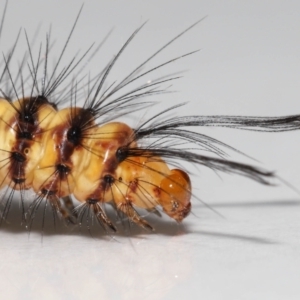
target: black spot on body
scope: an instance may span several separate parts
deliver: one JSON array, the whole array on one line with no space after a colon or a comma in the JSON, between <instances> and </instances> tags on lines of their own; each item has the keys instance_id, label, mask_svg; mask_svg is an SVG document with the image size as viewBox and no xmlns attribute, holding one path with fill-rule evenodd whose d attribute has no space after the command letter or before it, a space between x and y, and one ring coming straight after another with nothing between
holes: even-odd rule
<instances>
[{"instance_id":1,"label":"black spot on body","mask_svg":"<svg viewBox=\"0 0 300 300\"><path fill-rule=\"evenodd\" d=\"M100 201L98 199L90 198L89 197L86 201L86 203L90 205L94 205L98 203Z\"/></svg>"},{"instance_id":2,"label":"black spot on body","mask_svg":"<svg viewBox=\"0 0 300 300\"><path fill-rule=\"evenodd\" d=\"M67 137L68 141L74 145L75 146L79 145L81 141L82 137L82 132L81 128L77 126L72 126L67 132Z\"/></svg>"},{"instance_id":3,"label":"black spot on body","mask_svg":"<svg viewBox=\"0 0 300 300\"><path fill-rule=\"evenodd\" d=\"M44 104L51 104L49 105L53 104L49 102L48 98L42 95L38 95L37 97L32 97L31 100L33 100L35 104L35 105L40 106Z\"/></svg>"},{"instance_id":4,"label":"black spot on body","mask_svg":"<svg viewBox=\"0 0 300 300\"><path fill-rule=\"evenodd\" d=\"M34 98L34 102L37 106L42 107L40 106L47 104L45 105L49 105L56 110L58 110L57 105L56 103L49 101L49 99L43 95L38 95L38 96Z\"/></svg>"},{"instance_id":5,"label":"black spot on body","mask_svg":"<svg viewBox=\"0 0 300 300\"><path fill-rule=\"evenodd\" d=\"M17 139L20 139L33 140L33 136L31 132L25 131L20 131L22 132L17 132Z\"/></svg>"},{"instance_id":6,"label":"black spot on body","mask_svg":"<svg viewBox=\"0 0 300 300\"><path fill-rule=\"evenodd\" d=\"M66 176L71 172L71 168L63 164L57 164L56 167L56 169L59 174L61 180L65 179Z\"/></svg>"},{"instance_id":7,"label":"black spot on body","mask_svg":"<svg viewBox=\"0 0 300 300\"><path fill-rule=\"evenodd\" d=\"M128 157L129 153L129 152L127 147L120 147L116 152L116 157L119 163L123 161Z\"/></svg>"},{"instance_id":8,"label":"black spot on body","mask_svg":"<svg viewBox=\"0 0 300 300\"><path fill-rule=\"evenodd\" d=\"M16 184L21 184L25 182L25 179L23 178L12 178L12 181Z\"/></svg>"},{"instance_id":9,"label":"black spot on body","mask_svg":"<svg viewBox=\"0 0 300 300\"><path fill-rule=\"evenodd\" d=\"M105 175L103 178L104 181L106 185L110 185L111 186L114 182L115 180L113 176L111 175Z\"/></svg>"},{"instance_id":10,"label":"black spot on body","mask_svg":"<svg viewBox=\"0 0 300 300\"><path fill-rule=\"evenodd\" d=\"M82 109L78 111L76 115L72 116L72 123L70 128L68 129L67 136L68 141L74 145L75 146L81 144L83 138L83 134L86 128L90 128L94 121L94 117L92 113L89 109Z\"/></svg>"},{"instance_id":11,"label":"black spot on body","mask_svg":"<svg viewBox=\"0 0 300 300\"><path fill-rule=\"evenodd\" d=\"M26 161L26 157L22 154L18 152L12 152L12 153L11 157L14 162L23 163Z\"/></svg>"}]
</instances>

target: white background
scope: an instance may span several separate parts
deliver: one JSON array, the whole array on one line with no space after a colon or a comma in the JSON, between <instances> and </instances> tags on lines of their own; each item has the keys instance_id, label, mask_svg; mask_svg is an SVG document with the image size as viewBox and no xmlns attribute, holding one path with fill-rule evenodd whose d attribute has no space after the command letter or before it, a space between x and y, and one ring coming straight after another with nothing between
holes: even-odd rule
<instances>
[{"instance_id":1,"label":"white background","mask_svg":"<svg viewBox=\"0 0 300 300\"><path fill-rule=\"evenodd\" d=\"M300 196L280 180L277 187L265 187L246 179L222 174L217 175L202 168L192 168L194 193L218 212L222 217L205 207L197 200L193 199L193 213L180 226L167 218L150 217L150 221L157 231L152 234L134 227L128 235L120 233L112 237L93 231L93 237L84 231L59 228L54 231L49 215L42 236L41 232L41 215L37 219L30 235L20 223L21 217L18 200L14 203L9 216L9 223L0 227L0 276L1 298L6 299L160 299L300 299ZM110 82L123 77L161 46L191 24L204 16L208 17L164 51L157 59L156 64L197 49L201 51L152 74L145 81L182 70L184 77L174 82L172 88L176 93L160 96L161 105L148 112L152 116L158 109L182 102L190 102L184 108L179 110L180 114L217 114L273 116L299 113L300 51L300 5L299 1L93 1L87 0L68 49L74 55L78 49L85 51L93 41L100 42L111 28L115 28L108 41L84 71L90 70L96 74L120 48L132 32L145 21L149 21L128 48L110 76ZM240 160L273 170L288 183L300 189L300 137L299 132L281 133L259 133L216 128L199 130L223 141L255 158L257 162L231 152L231 158ZM10 0L0 47L5 54L22 26L32 38L37 27L41 27L35 47L45 40L45 34L52 22L52 37L56 42L53 52L57 58L81 5L81 0L66 1ZM131 121L133 126L146 116L139 111ZM23 37L18 49L22 54L26 48Z\"/></svg>"}]
</instances>

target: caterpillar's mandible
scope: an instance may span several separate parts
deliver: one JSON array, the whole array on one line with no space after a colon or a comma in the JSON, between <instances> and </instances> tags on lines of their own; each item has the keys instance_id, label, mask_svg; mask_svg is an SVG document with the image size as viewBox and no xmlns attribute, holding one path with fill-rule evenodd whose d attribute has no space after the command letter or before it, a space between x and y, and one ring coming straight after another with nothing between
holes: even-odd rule
<instances>
[{"instance_id":1,"label":"caterpillar's mandible","mask_svg":"<svg viewBox=\"0 0 300 300\"><path fill-rule=\"evenodd\" d=\"M27 210L23 207L24 217L30 225L41 203L49 203L54 211L72 223L82 223L83 218L92 214L105 230L116 231L116 227L105 212L105 204L111 203L120 217L125 216L131 221L147 229L154 229L144 218L139 215L137 208L155 212L160 209L177 222L181 222L191 211L192 185L187 172L167 162L176 159L207 167L213 170L232 173L248 177L263 184L268 184L275 175L271 172L257 167L228 160L224 158L225 149L230 146L206 135L186 129L191 126L210 126L273 132L294 130L300 128L300 116L266 117L215 116L183 116L161 119L169 110L179 110L180 105L174 105L134 128L118 121L118 117L146 107L150 104L141 99L164 92L163 84L177 78L168 76L135 86L137 80L164 66L192 53L188 53L147 69L147 63L173 42L201 21L196 22L176 36L139 65L122 80L106 86L109 74L118 59L131 41L144 25L136 29L104 69L94 78L89 78L87 83L81 86L82 77L77 77L76 67L90 55L90 48L79 58L71 58L67 66L60 68L60 62L78 19L79 14L52 73L49 70L49 56L51 52L51 34L47 34L44 46L39 48L38 58L32 56L32 46L26 34L27 48L24 52L24 57L16 73L12 73L12 64L19 37L9 52L3 55L1 66L0 89L1 93L0 104L0 188L9 188L1 217L6 218L10 207L14 190L20 191L22 206L26 190L31 189L37 194ZM61 100L70 101L70 107L60 109ZM194 143L194 149L182 148L182 143ZM77 207L73 206L72 196L82 203ZM85 101L81 108L77 103L79 97ZM129 86L133 86L130 91L122 91Z\"/></svg>"}]
</instances>

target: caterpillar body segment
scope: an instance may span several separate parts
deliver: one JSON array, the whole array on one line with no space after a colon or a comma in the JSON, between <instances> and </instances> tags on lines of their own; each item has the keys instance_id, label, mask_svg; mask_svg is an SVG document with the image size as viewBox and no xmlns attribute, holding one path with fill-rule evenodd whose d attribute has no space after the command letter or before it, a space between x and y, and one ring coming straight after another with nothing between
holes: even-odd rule
<instances>
[{"instance_id":1,"label":"caterpillar body segment","mask_svg":"<svg viewBox=\"0 0 300 300\"><path fill-rule=\"evenodd\" d=\"M2 180L1 186L9 185L15 189L27 189L32 187L33 173L38 164L43 153L43 148L41 143L44 131L47 130L48 123L57 111L50 105L46 103L42 103L39 99L30 99L26 98L21 100L17 100L11 103L5 99L0 99L0 107L1 119L0 126L2 142L0 150L1 164L0 172Z\"/></svg>"},{"instance_id":2,"label":"caterpillar body segment","mask_svg":"<svg viewBox=\"0 0 300 300\"><path fill-rule=\"evenodd\" d=\"M88 141L86 141L80 137L77 137L77 140L72 139L72 135L76 128L74 129L71 122L72 114L80 115L85 109L71 109L68 108L58 111L49 124L49 128L44 134L42 142L44 147L42 156L39 165L34 174L35 178L33 182L33 187L36 192L43 190L46 193L54 194L59 197L63 197L71 194L74 188L74 163L79 168L80 168L78 156L84 157L84 147L87 146Z\"/></svg>"},{"instance_id":3,"label":"caterpillar body segment","mask_svg":"<svg viewBox=\"0 0 300 300\"><path fill-rule=\"evenodd\" d=\"M192 190L190 179L187 173L181 170L177 169L171 169L170 174L163 179L160 184L159 203L163 208L164 212L172 218L179 222L183 220L186 216L187 217L191 210L191 204L190 200L191 196L191 188Z\"/></svg>"}]
</instances>

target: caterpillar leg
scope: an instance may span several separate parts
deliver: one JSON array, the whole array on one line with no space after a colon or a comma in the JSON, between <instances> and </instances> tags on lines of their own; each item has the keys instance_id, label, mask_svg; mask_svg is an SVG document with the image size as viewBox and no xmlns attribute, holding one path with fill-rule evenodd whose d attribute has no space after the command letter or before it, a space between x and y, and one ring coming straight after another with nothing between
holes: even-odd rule
<instances>
[{"instance_id":1,"label":"caterpillar leg","mask_svg":"<svg viewBox=\"0 0 300 300\"><path fill-rule=\"evenodd\" d=\"M111 221L106 214L104 210L101 205L100 201L97 199L88 199L86 202L86 204L90 210L92 210L93 215L95 216L99 224L105 229L109 228L111 230L114 232L118 231L117 230L113 223ZM83 214L79 215L79 217L81 220L82 221L85 210L81 210L83 211Z\"/></svg>"},{"instance_id":2,"label":"caterpillar leg","mask_svg":"<svg viewBox=\"0 0 300 300\"><path fill-rule=\"evenodd\" d=\"M70 224L75 224L77 223L77 219L75 215L73 214L73 210L70 211L69 209L65 207L65 203L66 198L71 201L70 197L66 197L58 199L57 197L52 197L56 199L55 200L51 200L51 203L58 214L59 215L60 215L67 224L72 223ZM72 207L74 207L73 204ZM68 202L67 204L69 204Z\"/></svg>"},{"instance_id":3,"label":"caterpillar leg","mask_svg":"<svg viewBox=\"0 0 300 300\"><path fill-rule=\"evenodd\" d=\"M43 223L42 227L44 227L46 209L49 203L52 210L54 226L55 226L57 217L61 218L68 224L76 224L77 219L74 215L72 210L72 214L65 206L65 202L68 196L63 199L58 197L55 192L44 190L42 190L39 196L36 197L29 207L26 214L27 224L29 224L29 229L32 226L36 213L43 202L44 204L43 211ZM68 201L70 200L72 199L68 199Z\"/></svg>"},{"instance_id":4,"label":"caterpillar leg","mask_svg":"<svg viewBox=\"0 0 300 300\"><path fill-rule=\"evenodd\" d=\"M78 217L74 204L70 196L64 196L66 197L61 197L60 199L63 204L59 206L59 212L62 216L62 217L70 222L70 223L75 224Z\"/></svg>"},{"instance_id":5,"label":"caterpillar leg","mask_svg":"<svg viewBox=\"0 0 300 300\"><path fill-rule=\"evenodd\" d=\"M74 204L70 196L63 196L65 197L61 197L61 200L68 211L69 212L71 213L73 217L77 219L78 216L76 211L75 208Z\"/></svg>"},{"instance_id":6,"label":"caterpillar leg","mask_svg":"<svg viewBox=\"0 0 300 300\"><path fill-rule=\"evenodd\" d=\"M152 231L154 230L152 226L140 216L137 212L133 207L131 202L125 199L124 198L122 202L121 200L118 204L117 202L117 209L119 210L126 215L129 219L129 220L146 229ZM115 200L114 200L115 202L117 201Z\"/></svg>"}]
</instances>

